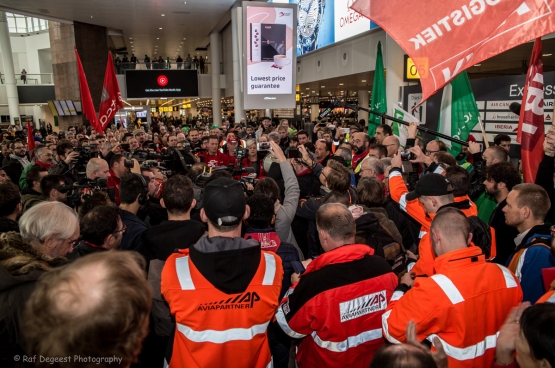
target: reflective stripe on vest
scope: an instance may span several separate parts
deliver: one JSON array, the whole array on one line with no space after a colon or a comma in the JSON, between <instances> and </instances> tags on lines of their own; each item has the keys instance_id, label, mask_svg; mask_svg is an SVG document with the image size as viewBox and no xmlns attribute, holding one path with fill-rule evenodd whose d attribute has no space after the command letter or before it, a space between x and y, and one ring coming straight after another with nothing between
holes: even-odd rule
<instances>
[{"instance_id":1,"label":"reflective stripe on vest","mask_svg":"<svg viewBox=\"0 0 555 368\"><path fill-rule=\"evenodd\" d=\"M195 290L194 284L192 280L189 264L189 256L183 256L185 257L176 258L176 271L179 282L182 290Z\"/></svg>"},{"instance_id":2,"label":"reflective stripe on vest","mask_svg":"<svg viewBox=\"0 0 555 368\"><path fill-rule=\"evenodd\" d=\"M276 262L275 257L271 254L264 253L265 261L265 270L264 277L262 283L262 285L273 285L274 280L276 271Z\"/></svg>"},{"instance_id":3,"label":"reflective stripe on vest","mask_svg":"<svg viewBox=\"0 0 555 368\"><path fill-rule=\"evenodd\" d=\"M289 302L287 302L278 307L276 314L276 319L279 325L285 333L291 337L299 339L304 337L307 335L298 333L292 330L288 324L283 311L283 306Z\"/></svg>"},{"instance_id":4,"label":"reflective stripe on vest","mask_svg":"<svg viewBox=\"0 0 555 368\"><path fill-rule=\"evenodd\" d=\"M516 267L515 274L519 281L522 281L522 268L524 264L525 258L526 253L529 248L526 248L521 254L518 260L517 266Z\"/></svg>"},{"instance_id":5,"label":"reflective stripe on vest","mask_svg":"<svg viewBox=\"0 0 555 368\"><path fill-rule=\"evenodd\" d=\"M545 302L550 303L555 303L555 293Z\"/></svg>"},{"instance_id":6,"label":"reflective stripe on vest","mask_svg":"<svg viewBox=\"0 0 555 368\"><path fill-rule=\"evenodd\" d=\"M255 335L267 333L266 332L269 322L266 323L255 325L250 328L233 328L226 330L212 330L196 331L182 324L177 323L177 330L182 333L185 337L191 341L199 343L202 342L207 342L221 344L232 341L245 340L251 340Z\"/></svg>"},{"instance_id":7,"label":"reflective stripe on vest","mask_svg":"<svg viewBox=\"0 0 555 368\"><path fill-rule=\"evenodd\" d=\"M328 350L334 352L344 352L351 348L353 348L366 342L382 338L382 328L363 332L355 336L348 337L346 340L339 342L334 342L321 340L319 336L314 331L311 335L315 343L320 347Z\"/></svg>"},{"instance_id":8,"label":"reflective stripe on vest","mask_svg":"<svg viewBox=\"0 0 555 368\"><path fill-rule=\"evenodd\" d=\"M400 209L405 212L406 212L406 207L407 203L406 199L407 193L402 195L399 202L400 206Z\"/></svg>"},{"instance_id":9,"label":"reflective stripe on vest","mask_svg":"<svg viewBox=\"0 0 555 368\"><path fill-rule=\"evenodd\" d=\"M433 279L443 291L450 300L452 304L456 304L460 303L464 301L464 299L454 284L447 276L441 274L437 274L430 277Z\"/></svg>"},{"instance_id":10,"label":"reflective stripe on vest","mask_svg":"<svg viewBox=\"0 0 555 368\"><path fill-rule=\"evenodd\" d=\"M419 234L419 239L421 239L428 233L425 231L420 231Z\"/></svg>"},{"instance_id":11,"label":"reflective stripe on vest","mask_svg":"<svg viewBox=\"0 0 555 368\"><path fill-rule=\"evenodd\" d=\"M491 335L486 337L483 341L478 342L477 344L462 348L455 347L449 344L438 336L433 334L426 338L433 344L433 338L436 337L440 340L447 355L452 358L461 361L474 359L480 356L484 355L487 349L491 349L496 347L496 343L499 333L498 331L495 335Z\"/></svg>"},{"instance_id":12,"label":"reflective stripe on vest","mask_svg":"<svg viewBox=\"0 0 555 368\"><path fill-rule=\"evenodd\" d=\"M389 333L388 328L388 324L387 320L392 312L392 310L390 310L388 311L382 315L382 323L383 331L387 340L392 343L399 344L401 344L401 342L392 337Z\"/></svg>"},{"instance_id":13,"label":"reflective stripe on vest","mask_svg":"<svg viewBox=\"0 0 555 368\"><path fill-rule=\"evenodd\" d=\"M401 298L404 294L404 292L400 291L395 291L392 296L390 300L390 302L393 301L395 301Z\"/></svg>"},{"instance_id":14,"label":"reflective stripe on vest","mask_svg":"<svg viewBox=\"0 0 555 368\"><path fill-rule=\"evenodd\" d=\"M496 264L502 271L503 273L507 288L513 288L518 286L518 285L513 276L513 275L508 269L501 265L497 264Z\"/></svg>"}]
</instances>

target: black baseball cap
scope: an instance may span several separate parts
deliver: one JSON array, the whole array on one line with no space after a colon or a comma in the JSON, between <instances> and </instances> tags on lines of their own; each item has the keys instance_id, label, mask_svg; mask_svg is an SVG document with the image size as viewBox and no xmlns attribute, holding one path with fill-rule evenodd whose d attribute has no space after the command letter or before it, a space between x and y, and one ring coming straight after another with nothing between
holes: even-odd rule
<instances>
[{"instance_id":1,"label":"black baseball cap","mask_svg":"<svg viewBox=\"0 0 555 368\"><path fill-rule=\"evenodd\" d=\"M415 187L414 191L408 193L405 200L410 201L418 198L421 196L441 196L453 193L452 186L446 178L442 175L434 173L430 173L425 175L419 179Z\"/></svg>"},{"instance_id":2,"label":"black baseball cap","mask_svg":"<svg viewBox=\"0 0 555 368\"><path fill-rule=\"evenodd\" d=\"M240 223L245 213L246 206L246 202L242 185L238 182L229 178L219 178L209 183L204 190L203 207L206 215L211 222L220 226L231 226Z\"/></svg>"}]
</instances>

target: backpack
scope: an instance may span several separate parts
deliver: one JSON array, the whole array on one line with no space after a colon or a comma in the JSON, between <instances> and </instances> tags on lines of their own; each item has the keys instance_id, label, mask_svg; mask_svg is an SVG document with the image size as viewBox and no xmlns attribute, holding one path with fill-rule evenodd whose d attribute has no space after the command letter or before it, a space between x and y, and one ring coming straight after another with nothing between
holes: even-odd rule
<instances>
[{"instance_id":1,"label":"backpack","mask_svg":"<svg viewBox=\"0 0 555 368\"><path fill-rule=\"evenodd\" d=\"M374 251L374 255L382 257L389 263L394 273L398 275L406 270L406 254L400 244L396 241L388 230L380 224L378 219L373 213L365 213L356 220L356 243L365 244L371 247Z\"/></svg>"},{"instance_id":2,"label":"backpack","mask_svg":"<svg viewBox=\"0 0 555 368\"><path fill-rule=\"evenodd\" d=\"M469 216L467 218L470 224L470 232L473 234L472 239L472 243L476 246L482 249L482 251L486 258L486 260L490 260L495 259L496 253L495 230L478 217L476 216Z\"/></svg>"}]
</instances>

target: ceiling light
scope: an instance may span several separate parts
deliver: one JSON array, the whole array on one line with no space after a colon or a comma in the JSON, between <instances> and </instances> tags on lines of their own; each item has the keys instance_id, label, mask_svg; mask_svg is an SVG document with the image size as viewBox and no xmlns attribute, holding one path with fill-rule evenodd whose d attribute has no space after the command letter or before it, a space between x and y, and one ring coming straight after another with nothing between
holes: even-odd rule
<instances>
[{"instance_id":1,"label":"ceiling light","mask_svg":"<svg viewBox=\"0 0 555 368\"><path fill-rule=\"evenodd\" d=\"M550 54L544 54L541 56L545 57L552 56L551 52Z\"/></svg>"},{"instance_id":2,"label":"ceiling light","mask_svg":"<svg viewBox=\"0 0 555 368\"><path fill-rule=\"evenodd\" d=\"M93 17L91 14L90 18L92 19Z\"/></svg>"},{"instance_id":3,"label":"ceiling light","mask_svg":"<svg viewBox=\"0 0 555 368\"><path fill-rule=\"evenodd\" d=\"M131 40L132 40L132 37L128 38Z\"/></svg>"},{"instance_id":4,"label":"ceiling light","mask_svg":"<svg viewBox=\"0 0 555 368\"><path fill-rule=\"evenodd\" d=\"M156 39L159 40L159 38Z\"/></svg>"},{"instance_id":5,"label":"ceiling light","mask_svg":"<svg viewBox=\"0 0 555 368\"><path fill-rule=\"evenodd\" d=\"M473 66L477 67L482 65L481 64L476 64Z\"/></svg>"},{"instance_id":6,"label":"ceiling light","mask_svg":"<svg viewBox=\"0 0 555 368\"><path fill-rule=\"evenodd\" d=\"M183 38L183 40L186 40L186 38Z\"/></svg>"},{"instance_id":7,"label":"ceiling light","mask_svg":"<svg viewBox=\"0 0 555 368\"><path fill-rule=\"evenodd\" d=\"M188 2L184 2L185 6L187 3Z\"/></svg>"},{"instance_id":8,"label":"ceiling light","mask_svg":"<svg viewBox=\"0 0 555 368\"><path fill-rule=\"evenodd\" d=\"M164 28L161 27L158 29L162 30Z\"/></svg>"},{"instance_id":9,"label":"ceiling light","mask_svg":"<svg viewBox=\"0 0 555 368\"><path fill-rule=\"evenodd\" d=\"M162 17L166 15L165 14L161 14Z\"/></svg>"},{"instance_id":10,"label":"ceiling light","mask_svg":"<svg viewBox=\"0 0 555 368\"><path fill-rule=\"evenodd\" d=\"M364 83L367 81L365 80L360 81L363 83Z\"/></svg>"},{"instance_id":11,"label":"ceiling light","mask_svg":"<svg viewBox=\"0 0 555 368\"><path fill-rule=\"evenodd\" d=\"M325 86L321 86L321 88L325 88Z\"/></svg>"},{"instance_id":12,"label":"ceiling light","mask_svg":"<svg viewBox=\"0 0 555 368\"><path fill-rule=\"evenodd\" d=\"M306 90L309 90L311 88L306 88Z\"/></svg>"},{"instance_id":13,"label":"ceiling light","mask_svg":"<svg viewBox=\"0 0 555 368\"><path fill-rule=\"evenodd\" d=\"M134 41L130 41L131 45L133 42Z\"/></svg>"},{"instance_id":14,"label":"ceiling light","mask_svg":"<svg viewBox=\"0 0 555 368\"><path fill-rule=\"evenodd\" d=\"M339 83L340 86L345 85L343 83Z\"/></svg>"}]
</instances>

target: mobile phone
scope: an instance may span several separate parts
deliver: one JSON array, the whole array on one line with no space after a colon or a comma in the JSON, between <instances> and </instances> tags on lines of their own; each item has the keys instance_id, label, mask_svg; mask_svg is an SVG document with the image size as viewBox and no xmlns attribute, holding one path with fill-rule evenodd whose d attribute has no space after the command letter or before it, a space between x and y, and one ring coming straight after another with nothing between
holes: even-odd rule
<instances>
[{"instance_id":1,"label":"mobile phone","mask_svg":"<svg viewBox=\"0 0 555 368\"><path fill-rule=\"evenodd\" d=\"M257 150L260 151L266 151L271 150L271 146L269 142L262 142L257 144Z\"/></svg>"},{"instance_id":2,"label":"mobile phone","mask_svg":"<svg viewBox=\"0 0 555 368\"><path fill-rule=\"evenodd\" d=\"M324 122L320 123L316 126L322 127L326 127L326 123L322 123Z\"/></svg>"},{"instance_id":3,"label":"mobile phone","mask_svg":"<svg viewBox=\"0 0 555 368\"><path fill-rule=\"evenodd\" d=\"M295 273L302 274L304 273L306 269L304 268L303 264L299 261L292 261L290 262L295 272Z\"/></svg>"},{"instance_id":4,"label":"mobile phone","mask_svg":"<svg viewBox=\"0 0 555 368\"><path fill-rule=\"evenodd\" d=\"M351 133L350 132L350 128L342 128L342 133L347 134Z\"/></svg>"},{"instance_id":5,"label":"mobile phone","mask_svg":"<svg viewBox=\"0 0 555 368\"><path fill-rule=\"evenodd\" d=\"M290 149L288 152L288 158L297 158L299 157L299 153L298 149Z\"/></svg>"}]
</instances>

